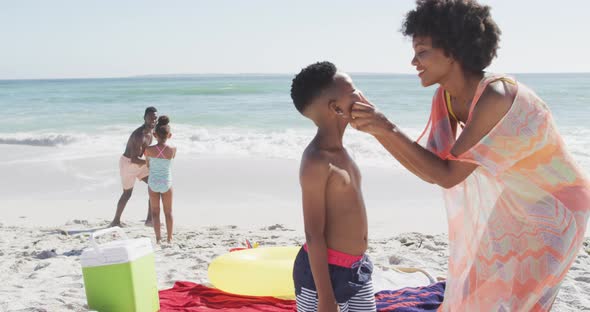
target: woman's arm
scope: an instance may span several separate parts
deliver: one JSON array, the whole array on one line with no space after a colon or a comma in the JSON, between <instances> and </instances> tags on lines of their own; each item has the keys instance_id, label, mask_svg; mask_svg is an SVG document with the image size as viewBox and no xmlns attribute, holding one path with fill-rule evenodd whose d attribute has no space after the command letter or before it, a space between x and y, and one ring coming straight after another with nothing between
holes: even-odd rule
<instances>
[{"instance_id":1,"label":"woman's arm","mask_svg":"<svg viewBox=\"0 0 590 312\"><path fill-rule=\"evenodd\" d=\"M354 104L351 114L353 118L351 125L356 129L373 135L384 147L387 151L409 170L419 177L428 182L437 184L445 188L450 188L463 181L477 168L476 164L466 162L442 159L413 141L391 122L371 104L363 98L365 102L358 102ZM457 156L467 151L481 140L500 120L510 108L514 99L515 90L506 90L507 86L501 81L490 85L482 95L473 111L471 120L464 129L451 150L451 154Z\"/></svg>"},{"instance_id":2,"label":"woman's arm","mask_svg":"<svg viewBox=\"0 0 590 312\"><path fill-rule=\"evenodd\" d=\"M412 162L396 149L394 144L391 144L385 135L382 137L376 137L380 144L395 158L407 169L419 178L431 184L436 183L432 179L418 168ZM404 134L400 132L401 135L406 135ZM393 124L392 127L393 130Z\"/></svg>"},{"instance_id":3,"label":"woman's arm","mask_svg":"<svg viewBox=\"0 0 590 312\"><path fill-rule=\"evenodd\" d=\"M434 183L445 188L450 188L461 182L476 169L477 165L470 163L442 159L433 153L427 150L412 140L393 124L390 131L375 135L377 139L391 155L395 157L398 161L412 172L422 179L430 183Z\"/></svg>"},{"instance_id":4,"label":"woman's arm","mask_svg":"<svg viewBox=\"0 0 590 312\"><path fill-rule=\"evenodd\" d=\"M427 150L412 140L396 126L388 120L379 112L375 111L374 107L358 102L354 104L352 115L354 119L351 123L354 128L358 130L370 133L381 143L383 147L405 167L420 178L430 183L434 183L445 188L450 188L464 180L477 166L473 164L455 161L443 160L433 153Z\"/></svg>"}]
</instances>

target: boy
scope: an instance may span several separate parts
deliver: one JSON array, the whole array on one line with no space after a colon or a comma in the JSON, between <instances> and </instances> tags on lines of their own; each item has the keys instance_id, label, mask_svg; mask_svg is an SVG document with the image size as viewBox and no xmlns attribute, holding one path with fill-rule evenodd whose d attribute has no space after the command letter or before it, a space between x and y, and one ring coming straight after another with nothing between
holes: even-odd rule
<instances>
[{"instance_id":1,"label":"boy","mask_svg":"<svg viewBox=\"0 0 590 312\"><path fill-rule=\"evenodd\" d=\"M341 72L330 62L319 62L304 68L292 81L291 96L298 111L313 121L318 128L316 135L303 153L300 168L300 174L306 243L301 249L295 260L293 273L298 311L376 311L371 276L373 267L365 252L367 248L367 218L360 185L361 179L359 169L343 147L342 140L345 129L349 122L351 106L355 102L360 100L360 94L355 88L350 77L346 74Z\"/></svg>"}]
</instances>

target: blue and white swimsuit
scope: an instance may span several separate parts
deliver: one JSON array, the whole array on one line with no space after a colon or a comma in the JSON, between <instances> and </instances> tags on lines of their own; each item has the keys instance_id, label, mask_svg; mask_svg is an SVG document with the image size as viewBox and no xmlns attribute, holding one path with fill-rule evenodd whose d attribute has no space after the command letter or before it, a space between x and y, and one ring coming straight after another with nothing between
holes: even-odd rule
<instances>
[{"instance_id":1,"label":"blue and white swimsuit","mask_svg":"<svg viewBox=\"0 0 590 312\"><path fill-rule=\"evenodd\" d=\"M159 153L156 157L149 157L149 170L148 185L150 189L154 192L160 193L164 193L168 191L172 184L171 165L172 159L160 158L164 157L163 153L167 146L165 146L160 150L158 146L155 146Z\"/></svg>"}]
</instances>

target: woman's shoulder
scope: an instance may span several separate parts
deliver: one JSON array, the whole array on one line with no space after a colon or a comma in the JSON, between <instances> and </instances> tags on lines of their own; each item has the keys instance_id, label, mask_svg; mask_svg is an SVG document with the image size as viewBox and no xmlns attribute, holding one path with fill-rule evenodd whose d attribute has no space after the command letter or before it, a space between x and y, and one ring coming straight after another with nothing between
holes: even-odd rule
<instances>
[{"instance_id":1,"label":"woman's shoulder","mask_svg":"<svg viewBox=\"0 0 590 312\"><path fill-rule=\"evenodd\" d=\"M497 80L488 84L483 91L480 98L479 97L478 106L483 103L483 106L492 106L497 109L501 110L505 110L509 109L513 102L516 96L517 90L516 85L503 80Z\"/></svg>"},{"instance_id":2,"label":"woman's shoulder","mask_svg":"<svg viewBox=\"0 0 590 312\"><path fill-rule=\"evenodd\" d=\"M474 124L478 124L484 129L489 130L503 118L510 110L514 102L516 96L517 90L515 86L503 81L494 81L486 86L477 102L477 103L472 113L471 120Z\"/></svg>"},{"instance_id":3,"label":"woman's shoulder","mask_svg":"<svg viewBox=\"0 0 590 312\"><path fill-rule=\"evenodd\" d=\"M465 152L479 142L495 128L503 119L508 114L514 103L517 91L515 84L501 79L496 79L480 83L472 105L476 105L472 109L466 127L451 152L455 155L459 155Z\"/></svg>"},{"instance_id":4,"label":"woman's shoulder","mask_svg":"<svg viewBox=\"0 0 590 312\"><path fill-rule=\"evenodd\" d=\"M494 74L486 73L480 84L476 93L476 100L477 104L473 112L475 115L476 111L483 114L492 119L498 119L504 116L509 111L515 100L518 90L517 83L515 79L504 74Z\"/></svg>"}]
</instances>

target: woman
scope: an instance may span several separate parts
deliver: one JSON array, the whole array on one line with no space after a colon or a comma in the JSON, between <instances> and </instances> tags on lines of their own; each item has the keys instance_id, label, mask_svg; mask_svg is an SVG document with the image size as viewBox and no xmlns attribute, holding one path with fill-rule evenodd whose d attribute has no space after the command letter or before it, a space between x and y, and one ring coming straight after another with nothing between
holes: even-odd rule
<instances>
[{"instance_id":1,"label":"woman","mask_svg":"<svg viewBox=\"0 0 590 312\"><path fill-rule=\"evenodd\" d=\"M581 246L590 210L590 182L573 160L557 131L550 112L544 102L527 87L504 75L493 75L483 72L496 55L500 32L490 15L490 8L468 0L420 0L415 9L407 14L402 30L405 36L412 36L415 55L412 61L423 86L440 85L433 98L430 120L426 129L429 133L425 148L410 139L363 97L363 103L354 103L352 127L373 135L403 166L426 182L439 184L444 190L449 226L450 255L446 291L442 311L545 311L550 309L559 287Z\"/></svg>"}]
</instances>

